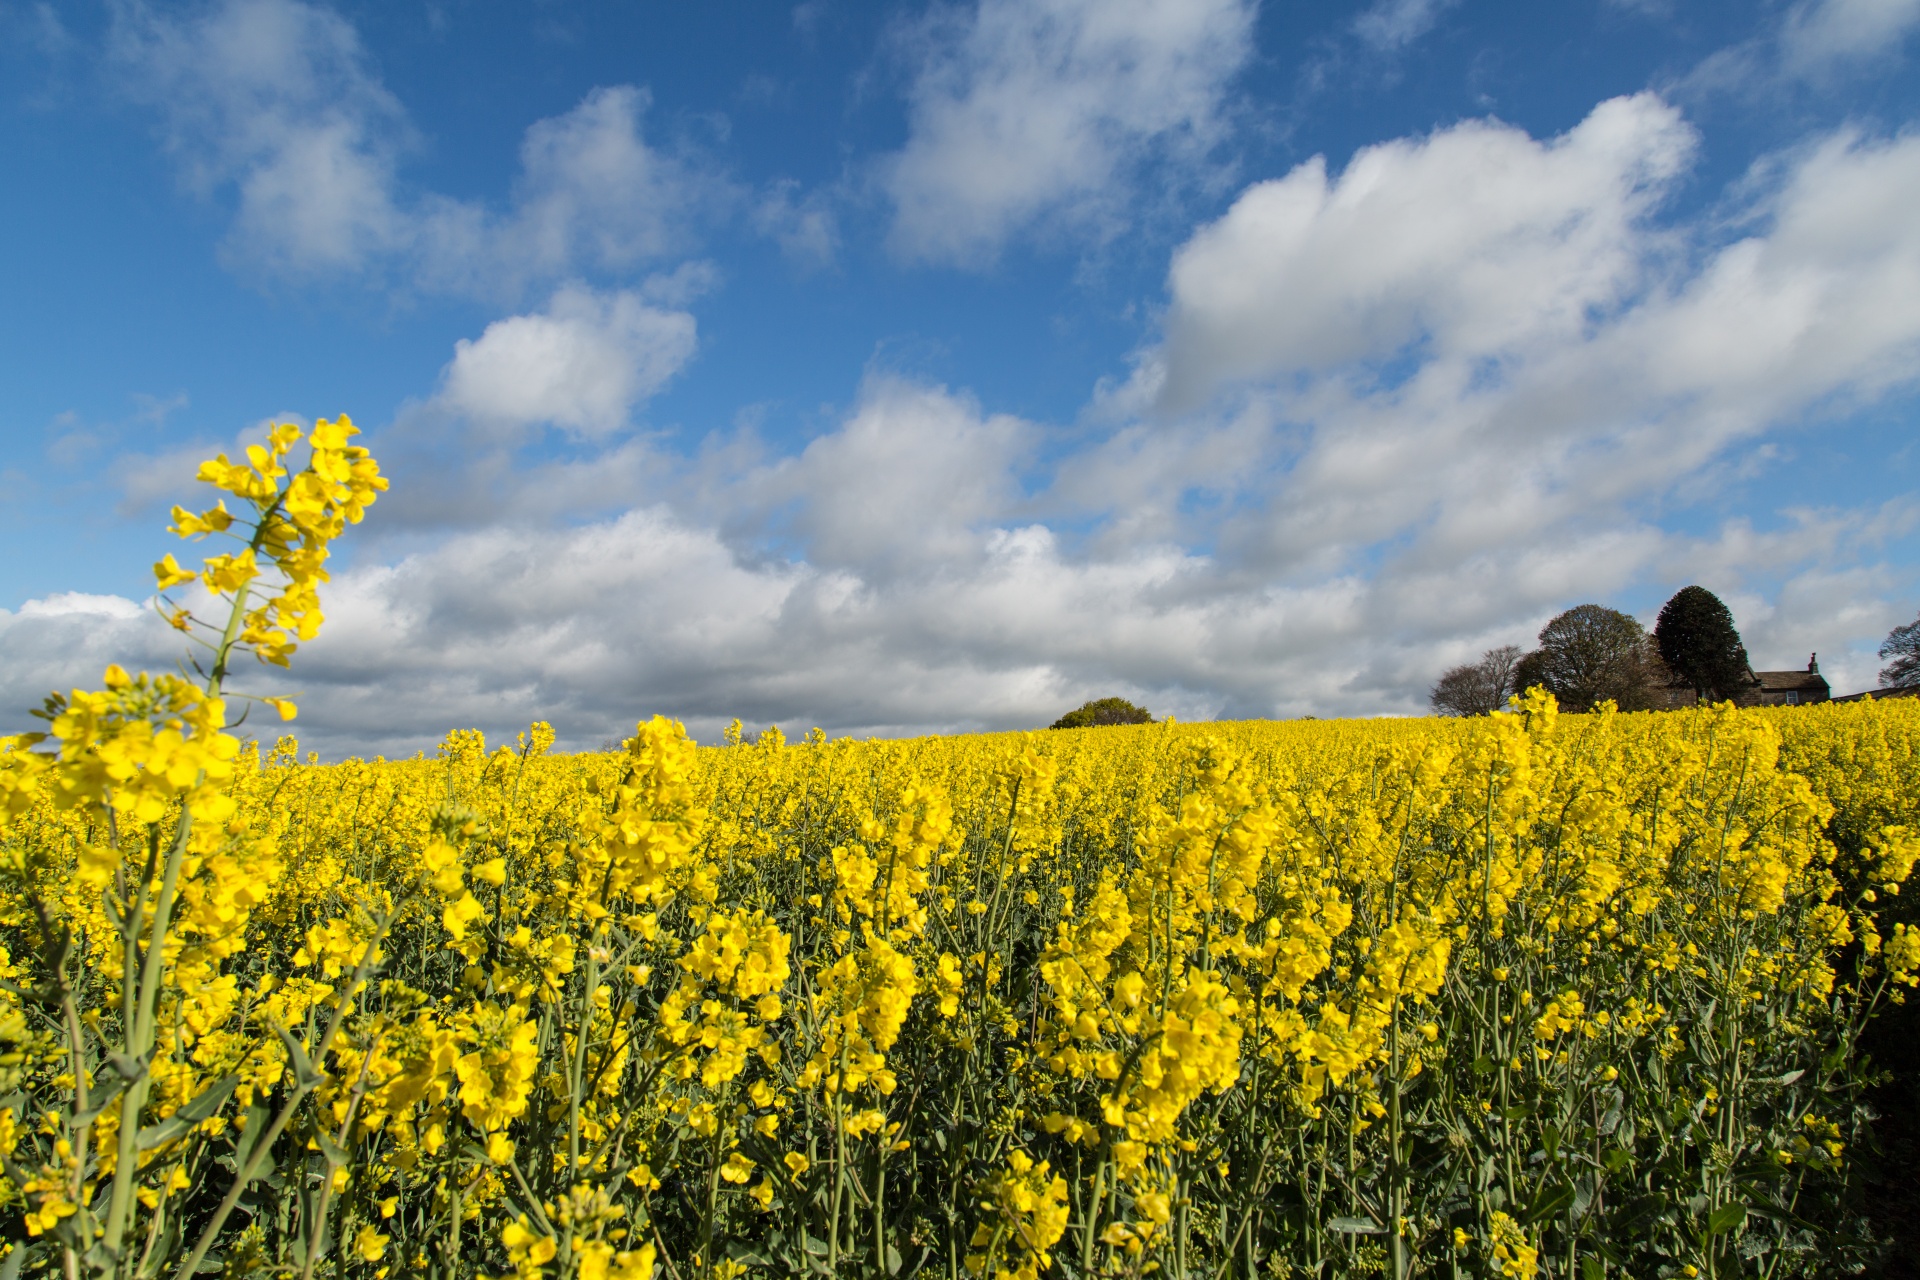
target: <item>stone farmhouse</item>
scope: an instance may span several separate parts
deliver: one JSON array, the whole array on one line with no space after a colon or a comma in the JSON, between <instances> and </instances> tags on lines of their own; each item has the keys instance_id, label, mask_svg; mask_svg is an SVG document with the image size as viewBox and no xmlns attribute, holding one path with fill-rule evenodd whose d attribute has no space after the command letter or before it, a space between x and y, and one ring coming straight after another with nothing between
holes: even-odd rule
<instances>
[{"instance_id":1,"label":"stone farmhouse","mask_svg":"<svg viewBox=\"0 0 1920 1280\"><path fill-rule=\"evenodd\" d=\"M1832 700L1831 688L1819 671L1815 653L1804 670L1758 671L1748 668L1748 683L1733 700L1739 706L1801 705ZM1691 686L1678 682L1666 685L1662 705L1668 709L1697 705L1698 697Z\"/></svg>"}]
</instances>

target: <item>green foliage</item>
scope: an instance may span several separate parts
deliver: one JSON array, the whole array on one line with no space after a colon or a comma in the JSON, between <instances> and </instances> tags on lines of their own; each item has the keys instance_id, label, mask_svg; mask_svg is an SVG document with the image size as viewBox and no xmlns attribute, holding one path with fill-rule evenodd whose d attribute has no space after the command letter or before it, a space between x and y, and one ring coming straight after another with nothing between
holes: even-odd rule
<instances>
[{"instance_id":1,"label":"green foliage","mask_svg":"<svg viewBox=\"0 0 1920 1280\"><path fill-rule=\"evenodd\" d=\"M1154 722L1152 714L1144 708L1118 697L1108 697L1086 702L1079 708L1064 715L1049 727L1056 729L1062 729L1117 725L1145 724Z\"/></svg>"},{"instance_id":2,"label":"green foliage","mask_svg":"<svg viewBox=\"0 0 1920 1280\"><path fill-rule=\"evenodd\" d=\"M1732 700L1747 689L1752 679L1748 656L1728 608L1716 595L1700 586L1690 585L1677 592L1662 608L1653 634L1662 660L1702 698L1717 701Z\"/></svg>"},{"instance_id":3,"label":"green foliage","mask_svg":"<svg viewBox=\"0 0 1920 1280\"><path fill-rule=\"evenodd\" d=\"M1518 670L1528 682L1521 689L1537 683L1553 694L1564 710L1584 712L1609 699L1622 710L1643 710L1655 705L1663 674L1640 622L1620 611L1589 603L1569 609L1548 622L1538 635L1539 649L1522 661Z\"/></svg>"}]
</instances>

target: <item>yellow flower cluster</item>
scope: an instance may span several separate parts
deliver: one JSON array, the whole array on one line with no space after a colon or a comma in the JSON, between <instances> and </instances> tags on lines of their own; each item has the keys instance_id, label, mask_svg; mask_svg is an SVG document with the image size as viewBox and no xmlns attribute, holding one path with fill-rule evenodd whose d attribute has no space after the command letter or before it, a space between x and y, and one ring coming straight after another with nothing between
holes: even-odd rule
<instances>
[{"instance_id":1,"label":"yellow flower cluster","mask_svg":"<svg viewBox=\"0 0 1920 1280\"><path fill-rule=\"evenodd\" d=\"M996 1280L1035 1280L1054 1263L1050 1251L1065 1233L1070 1215L1067 1203L1068 1188L1065 1180L1053 1174L1047 1161L1036 1162L1023 1150L1009 1152L1005 1170L987 1182L981 1207L989 1211L990 1219L981 1221L970 1240L965 1266L968 1273Z\"/></svg>"},{"instance_id":2,"label":"yellow flower cluster","mask_svg":"<svg viewBox=\"0 0 1920 1280\"><path fill-rule=\"evenodd\" d=\"M335 421L320 420L309 433L290 423L273 426L266 444L249 446L245 462L231 462L224 453L200 466L199 479L253 507L255 517L238 523L246 533L240 551L211 556L197 572L182 568L170 553L153 567L161 592L198 580L207 592L230 602L231 618L216 649L215 673L224 671L225 650L237 641L264 662L286 667L299 642L312 639L323 622L317 588L329 578L324 566L332 543L349 523L360 523L366 510L389 485L366 449L347 443L358 431L345 416ZM236 519L221 500L212 508L196 514L175 506L173 532L184 538L234 534ZM263 568L263 556L280 575L273 594L256 606L247 607ZM172 606L169 617L177 628L191 632L200 621L187 606ZM309 464L297 472L288 471L285 457L301 442L309 446Z\"/></svg>"}]
</instances>

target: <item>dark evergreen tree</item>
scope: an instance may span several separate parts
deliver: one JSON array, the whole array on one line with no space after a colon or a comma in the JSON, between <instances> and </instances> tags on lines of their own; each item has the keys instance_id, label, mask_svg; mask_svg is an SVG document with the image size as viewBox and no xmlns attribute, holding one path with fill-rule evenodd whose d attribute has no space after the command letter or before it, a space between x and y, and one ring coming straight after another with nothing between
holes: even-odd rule
<instances>
[{"instance_id":1,"label":"dark evergreen tree","mask_svg":"<svg viewBox=\"0 0 1920 1280\"><path fill-rule=\"evenodd\" d=\"M1694 689L1700 700L1722 701L1737 698L1752 682L1749 660L1729 610L1717 596L1700 586L1690 585L1677 592L1660 610L1654 634L1660 656L1670 670Z\"/></svg>"},{"instance_id":2,"label":"dark evergreen tree","mask_svg":"<svg viewBox=\"0 0 1920 1280\"><path fill-rule=\"evenodd\" d=\"M1154 717L1146 709L1118 697L1109 697L1089 701L1077 709L1066 714L1049 727L1056 729L1116 725L1153 723Z\"/></svg>"}]
</instances>

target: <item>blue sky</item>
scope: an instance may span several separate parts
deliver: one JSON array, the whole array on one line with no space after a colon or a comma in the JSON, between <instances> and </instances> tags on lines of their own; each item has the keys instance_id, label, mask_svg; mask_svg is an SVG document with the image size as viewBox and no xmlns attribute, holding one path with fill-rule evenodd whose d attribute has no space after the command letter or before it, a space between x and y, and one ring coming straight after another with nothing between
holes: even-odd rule
<instances>
[{"instance_id":1,"label":"blue sky","mask_svg":"<svg viewBox=\"0 0 1920 1280\"><path fill-rule=\"evenodd\" d=\"M142 608L169 503L193 500L192 462L283 419L353 414L396 486L344 551L326 631L270 689L303 696L302 733L329 751L411 751L459 724L501 732L543 716L584 746L657 709L712 738L729 717L866 734L1041 724L1086 697L1118 691L1184 717L1412 713L1438 672L1588 599L1651 616L1672 589L1698 580L1729 600L1760 666L1798 665L1815 648L1836 686L1871 687L1878 641L1920 602L1920 460L1913 447L1920 354L1919 0L1258 3L1253 0L988 0L940 5L471 3L0 3L0 373L1 697L21 707L119 657L164 667L177 656Z\"/></svg>"}]
</instances>

